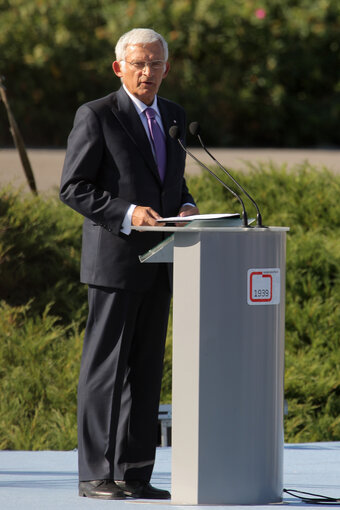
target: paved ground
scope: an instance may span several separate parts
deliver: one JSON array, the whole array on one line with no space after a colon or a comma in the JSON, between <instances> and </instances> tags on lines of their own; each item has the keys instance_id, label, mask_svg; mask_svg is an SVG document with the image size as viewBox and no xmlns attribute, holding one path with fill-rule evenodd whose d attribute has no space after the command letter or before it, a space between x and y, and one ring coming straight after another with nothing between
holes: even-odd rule
<instances>
[{"instance_id":1,"label":"paved ground","mask_svg":"<svg viewBox=\"0 0 340 510\"><path fill-rule=\"evenodd\" d=\"M199 508L203 510L218 510L230 508L234 510L267 510L273 505L235 506L215 505L185 506L173 504L169 501L149 500L106 501L79 497L77 493L77 455L76 451L66 452L57 451L41 452L0 451L0 510L109 510L193 510ZM292 444L285 445L283 482L285 488L316 493L336 498L340 497L339 475L340 469L340 442L322 443ZM171 448L158 448L152 482L156 487L171 490ZM282 503L278 506L283 510L318 510L326 505L306 504L285 494Z\"/></svg>"},{"instance_id":2,"label":"paved ground","mask_svg":"<svg viewBox=\"0 0 340 510\"><path fill-rule=\"evenodd\" d=\"M313 165L320 167L325 166L335 173L340 173L340 150L318 150L284 149L219 149L210 149L213 154L224 166L245 171L249 168L249 163L270 162L279 165L286 163L288 170L307 160ZM39 191L53 191L58 187L65 154L65 150L29 149L28 154L35 177ZM25 177L17 151L13 149L0 149L0 186L10 182L16 185L23 185L24 189L28 189ZM193 160L188 157L186 171L190 174L196 174L201 172L201 168ZM193 153L206 164L212 163L202 149L192 149Z\"/></svg>"}]
</instances>

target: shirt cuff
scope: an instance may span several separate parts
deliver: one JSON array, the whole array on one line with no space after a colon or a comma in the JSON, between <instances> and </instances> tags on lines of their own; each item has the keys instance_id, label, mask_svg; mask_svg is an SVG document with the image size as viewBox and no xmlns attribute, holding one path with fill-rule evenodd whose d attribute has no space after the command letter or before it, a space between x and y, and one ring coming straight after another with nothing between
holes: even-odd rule
<instances>
[{"instance_id":1,"label":"shirt cuff","mask_svg":"<svg viewBox=\"0 0 340 510\"><path fill-rule=\"evenodd\" d=\"M131 204L128 209L126 213L123 221L121 227L120 232L127 235L130 235L131 231L132 221L132 215L136 207L136 205L135 204Z\"/></svg>"},{"instance_id":2,"label":"shirt cuff","mask_svg":"<svg viewBox=\"0 0 340 510\"><path fill-rule=\"evenodd\" d=\"M181 204L183 205L180 207L184 207L186 205L193 206L191 207L196 207L196 205L192 203L188 202L188 203Z\"/></svg>"}]
</instances>

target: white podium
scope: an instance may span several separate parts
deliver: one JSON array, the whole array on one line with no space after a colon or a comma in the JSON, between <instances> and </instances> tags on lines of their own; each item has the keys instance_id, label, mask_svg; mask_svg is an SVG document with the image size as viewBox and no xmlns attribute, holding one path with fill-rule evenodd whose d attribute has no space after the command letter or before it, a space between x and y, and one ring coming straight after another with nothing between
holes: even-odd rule
<instances>
[{"instance_id":1,"label":"white podium","mask_svg":"<svg viewBox=\"0 0 340 510\"><path fill-rule=\"evenodd\" d=\"M287 227L256 228L196 226L194 223L184 228L157 227L175 232L172 238L145 257L146 261L174 261L172 441L172 503L177 504L215 504L258 505L281 502L283 486L283 441L284 322L285 308L285 252Z\"/></svg>"}]
</instances>

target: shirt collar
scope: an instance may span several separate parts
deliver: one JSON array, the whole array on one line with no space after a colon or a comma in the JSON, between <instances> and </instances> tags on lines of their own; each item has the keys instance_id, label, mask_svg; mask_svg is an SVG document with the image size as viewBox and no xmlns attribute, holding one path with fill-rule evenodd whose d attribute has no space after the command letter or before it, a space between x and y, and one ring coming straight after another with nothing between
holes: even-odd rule
<instances>
[{"instance_id":1,"label":"shirt collar","mask_svg":"<svg viewBox=\"0 0 340 510\"><path fill-rule=\"evenodd\" d=\"M145 105L142 101L137 98L132 94L129 91L123 83L123 87L125 91L132 101L136 109L138 114L141 115L149 106ZM159 111L157 99L157 95L156 94L153 102L150 108L153 108L156 112L156 113L160 118L160 113Z\"/></svg>"}]
</instances>

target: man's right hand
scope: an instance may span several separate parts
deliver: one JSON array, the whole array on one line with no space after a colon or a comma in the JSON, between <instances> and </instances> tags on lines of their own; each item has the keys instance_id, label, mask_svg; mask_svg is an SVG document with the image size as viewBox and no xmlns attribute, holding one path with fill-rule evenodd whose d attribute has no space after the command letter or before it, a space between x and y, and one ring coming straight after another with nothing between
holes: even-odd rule
<instances>
[{"instance_id":1,"label":"man's right hand","mask_svg":"<svg viewBox=\"0 0 340 510\"><path fill-rule=\"evenodd\" d=\"M131 221L133 226L161 226L165 224L155 221L162 217L150 207L136 206L133 212Z\"/></svg>"}]
</instances>

